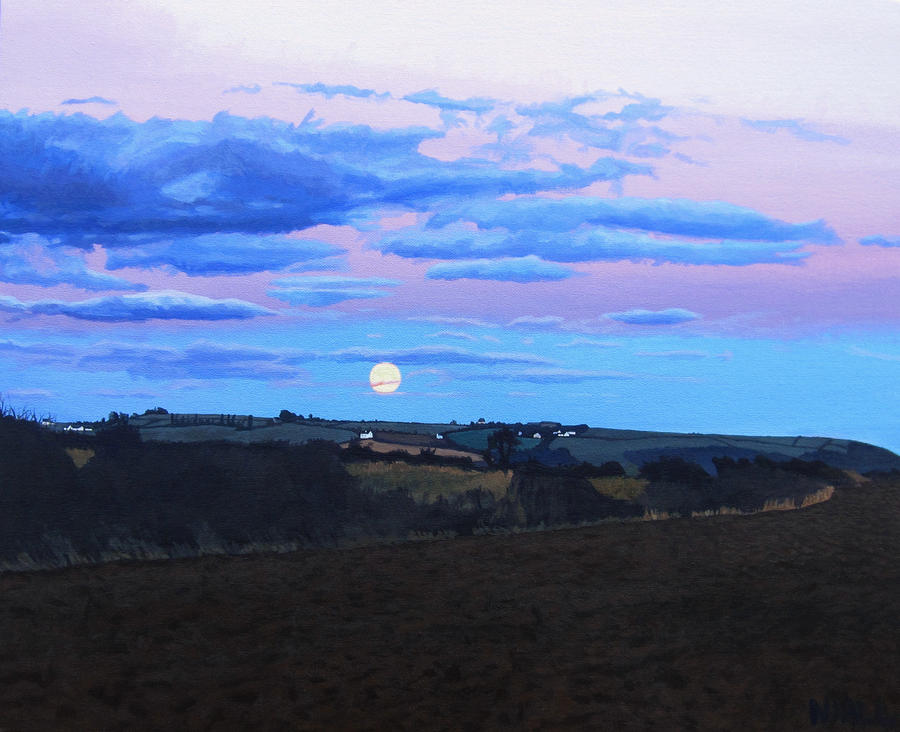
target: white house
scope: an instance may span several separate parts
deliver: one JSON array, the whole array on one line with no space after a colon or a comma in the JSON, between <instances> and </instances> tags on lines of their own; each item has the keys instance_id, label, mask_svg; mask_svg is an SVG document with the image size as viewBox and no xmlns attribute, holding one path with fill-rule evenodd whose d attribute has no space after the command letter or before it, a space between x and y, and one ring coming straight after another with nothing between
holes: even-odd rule
<instances>
[{"instance_id":1,"label":"white house","mask_svg":"<svg viewBox=\"0 0 900 732\"><path fill-rule=\"evenodd\" d=\"M366 432L362 432L359 434L359 438L362 439L372 439L373 437L373 433L372 431L368 431Z\"/></svg>"},{"instance_id":2,"label":"white house","mask_svg":"<svg viewBox=\"0 0 900 732\"><path fill-rule=\"evenodd\" d=\"M435 439L440 440L444 439L442 434L439 434L439 433L435 435Z\"/></svg>"},{"instance_id":3,"label":"white house","mask_svg":"<svg viewBox=\"0 0 900 732\"><path fill-rule=\"evenodd\" d=\"M541 435L539 432L535 432L532 437L534 438L532 439L541 439Z\"/></svg>"}]
</instances>

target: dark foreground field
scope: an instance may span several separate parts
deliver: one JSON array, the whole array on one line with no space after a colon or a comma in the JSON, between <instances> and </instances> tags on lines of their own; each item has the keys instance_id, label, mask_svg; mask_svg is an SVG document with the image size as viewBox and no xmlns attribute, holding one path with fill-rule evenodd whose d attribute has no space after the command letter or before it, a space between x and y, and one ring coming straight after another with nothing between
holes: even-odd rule
<instances>
[{"instance_id":1,"label":"dark foreground field","mask_svg":"<svg viewBox=\"0 0 900 732\"><path fill-rule=\"evenodd\" d=\"M276 729L654 729L811 729L811 710L832 729L898 728L900 719L900 487L896 480L842 489L830 501L798 511L605 525L590 528L272 556L198 559L0 576L0 726L3 730Z\"/></svg>"}]
</instances>

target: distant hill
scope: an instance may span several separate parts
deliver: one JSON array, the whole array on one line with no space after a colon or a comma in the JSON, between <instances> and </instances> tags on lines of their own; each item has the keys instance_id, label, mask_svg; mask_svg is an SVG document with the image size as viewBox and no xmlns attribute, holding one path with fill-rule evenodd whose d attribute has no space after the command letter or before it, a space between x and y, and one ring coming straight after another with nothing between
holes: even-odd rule
<instances>
[{"instance_id":1,"label":"distant hill","mask_svg":"<svg viewBox=\"0 0 900 732\"><path fill-rule=\"evenodd\" d=\"M819 437L789 436L747 436L712 434L650 432L591 428L575 437L553 439L550 445L554 448L564 447L578 460L599 465L608 461L619 461L630 474L636 473L643 464L665 457L679 457L699 464L712 474L716 471L712 458L723 457L751 459L759 455L778 461L797 459L822 462L833 467L862 473L900 469L900 456L886 449L857 441Z\"/></svg>"},{"instance_id":2,"label":"distant hill","mask_svg":"<svg viewBox=\"0 0 900 732\"><path fill-rule=\"evenodd\" d=\"M468 425L411 422L349 421L314 419L286 424L277 419L256 417L253 429L247 429L246 417L237 417L237 426L218 425L219 415L152 415L133 418L131 423L139 428L143 439L176 442L224 440L244 443L278 441L300 444L317 438L344 444L371 430L377 430L381 441L406 445L417 442L409 436L443 435L447 446L480 452L486 448L488 436L501 427L508 426L521 433L519 451L529 451L529 457L541 461L541 455L554 455L554 464L560 464L561 449L569 453L575 462L587 462L598 466L611 461L619 462L629 475L635 475L644 464L666 457L679 457L700 465L711 474L715 474L714 458L752 459L759 455L777 461L796 459L823 462L832 467L864 473L900 470L900 456L886 449L858 441L812 436L753 436L625 430L579 426L570 427L554 422L472 424ZM202 424L192 425L190 416L199 416ZM576 434L566 437L554 435L568 430Z\"/></svg>"}]
</instances>

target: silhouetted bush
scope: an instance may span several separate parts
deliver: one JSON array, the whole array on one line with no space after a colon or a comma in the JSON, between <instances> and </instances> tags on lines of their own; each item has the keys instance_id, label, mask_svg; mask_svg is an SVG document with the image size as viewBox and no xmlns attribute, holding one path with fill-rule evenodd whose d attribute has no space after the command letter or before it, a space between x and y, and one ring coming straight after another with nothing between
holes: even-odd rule
<instances>
[{"instance_id":1,"label":"silhouetted bush","mask_svg":"<svg viewBox=\"0 0 900 732\"><path fill-rule=\"evenodd\" d=\"M713 478L699 465L687 461L679 457L663 457L658 460L646 463L640 468L639 476L653 482L675 483L683 485L700 487L708 484Z\"/></svg>"},{"instance_id":2,"label":"silhouetted bush","mask_svg":"<svg viewBox=\"0 0 900 732\"><path fill-rule=\"evenodd\" d=\"M572 469L579 475L588 478L617 477L625 476L626 472L622 465L617 461L609 461L597 466L588 462L584 462Z\"/></svg>"},{"instance_id":3,"label":"silhouetted bush","mask_svg":"<svg viewBox=\"0 0 900 732\"><path fill-rule=\"evenodd\" d=\"M526 463L516 468L507 495L497 507L497 520L506 525L517 526L554 525L564 523L577 523L608 518L623 518L639 516L643 513L643 509L633 502L611 498L598 493L587 479L579 473L578 469L552 468L535 463Z\"/></svg>"},{"instance_id":4,"label":"silhouetted bush","mask_svg":"<svg viewBox=\"0 0 900 732\"><path fill-rule=\"evenodd\" d=\"M8 554L20 547L33 544L44 532L67 528L69 523L75 482L75 466L54 435L33 421L6 416L0 418L0 550Z\"/></svg>"}]
</instances>

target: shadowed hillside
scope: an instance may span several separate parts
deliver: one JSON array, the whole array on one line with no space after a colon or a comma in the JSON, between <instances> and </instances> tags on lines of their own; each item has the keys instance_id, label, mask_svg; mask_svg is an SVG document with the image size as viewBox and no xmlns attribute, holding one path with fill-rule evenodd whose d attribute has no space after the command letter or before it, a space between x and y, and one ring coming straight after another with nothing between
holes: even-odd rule
<instances>
[{"instance_id":1,"label":"shadowed hillside","mask_svg":"<svg viewBox=\"0 0 900 732\"><path fill-rule=\"evenodd\" d=\"M613 523L589 528L277 555L109 565L1 576L0 727L19 730L394 729L693 729L810 730L810 722L844 722L827 728L896 729L900 712L900 481L896 476L837 490L832 500L797 511L655 522Z\"/></svg>"},{"instance_id":2,"label":"shadowed hillside","mask_svg":"<svg viewBox=\"0 0 900 732\"><path fill-rule=\"evenodd\" d=\"M515 435L507 429L489 438L494 446L477 465L470 456L447 455L437 448L378 451L362 440L343 447L329 440L310 440L304 443L143 441L138 430L120 420L90 435L54 433L32 422L5 418L0 425L0 570L55 568L109 560L174 558L212 554L240 554L413 538L457 536L569 526L605 521L794 508L830 498L833 488L849 482L847 474L818 461L714 458L716 476L677 456L644 463L637 478L628 478L619 462L547 465L534 458L514 463Z\"/></svg>"}]
</instances>

